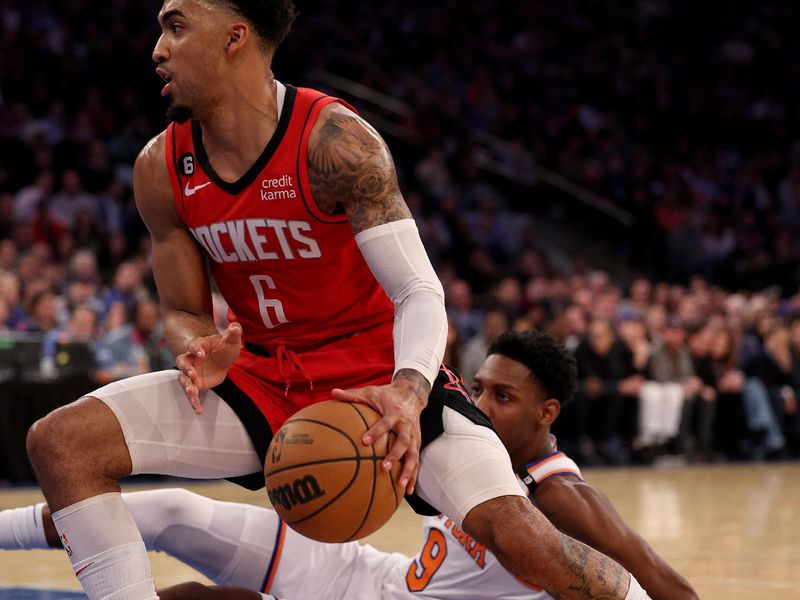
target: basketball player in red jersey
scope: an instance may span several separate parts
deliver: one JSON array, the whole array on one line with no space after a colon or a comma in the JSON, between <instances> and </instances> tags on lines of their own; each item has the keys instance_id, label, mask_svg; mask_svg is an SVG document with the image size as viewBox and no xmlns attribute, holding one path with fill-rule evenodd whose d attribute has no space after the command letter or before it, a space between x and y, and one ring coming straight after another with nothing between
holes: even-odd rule
<instances>
[{"instance_id":1,"label":"basketball player in red jersey","mask_svg":"<svg viewBox=\"0 0 800 600\"><path fill-rule=\"evenodd\" d=\"M153 53L174 122L144 148L135 162L134 189L138 208L151 233L153 268L164 313L166 335L179 369L130 378L103 387L40 420L29 431L28 450L66 552L89 599L139 600L157 598L142 538L119 493L118 479L130 474L149 473L208 478L253 476L263 484L262 463L272 432L299 407L331 397L369 403L383 415L363 441L392 429L398 436L384 466L403 460L400 481L417 511L442 511L494 552L504 566L522 579L540 582L556 598L638 598L641 588L620 565L557 531L521 494L504 448L486 419L467 402L424 407L443 353L446 331L442 291L400 192L389 152L378 134L339 100L276 82L271 71L272 55L291 27L296 12L290 0L166 0L158 16L162 31ZM220 334L213 325L209 272L238 319Z\"/></svg>"}]
</instances>

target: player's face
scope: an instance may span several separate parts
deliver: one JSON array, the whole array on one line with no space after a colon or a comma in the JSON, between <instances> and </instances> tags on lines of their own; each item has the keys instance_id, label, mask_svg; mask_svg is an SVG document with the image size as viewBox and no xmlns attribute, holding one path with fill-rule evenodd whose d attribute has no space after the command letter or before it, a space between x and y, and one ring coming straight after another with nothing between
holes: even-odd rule
<instances>
[{"instance_id":1,"label":"player's face","mask_svg":"<svg viewBox=\"0 0 800 600\"><path fill-rule=\"evenodd\" d=\"M205 111L213 102L214 83L217 79L221 60L220 49L224 47L223 15L218 8L198 0L167 0L159 13L158 18L162 32L154 48L152 58L157 64L156 72L166 82L160 93L171 100L167 118L182 121Z\"/></svg>"},{"instance_id":2,"label":"player's face","mask_svg":"<svg viewBox=\"0 0 800 600\"><path fill-rule=\"evenodd\" d=\"M471 394L478 407L489 416L501 440L509 452L514 468L522 466L531 461L541 440L539 433L549 426L549 422L544 422L546 396L541 387L532 376L531 371L523 364L505 356L494 354L487 357L473 379L471 386Z\"/></svg>"}]
</instances>

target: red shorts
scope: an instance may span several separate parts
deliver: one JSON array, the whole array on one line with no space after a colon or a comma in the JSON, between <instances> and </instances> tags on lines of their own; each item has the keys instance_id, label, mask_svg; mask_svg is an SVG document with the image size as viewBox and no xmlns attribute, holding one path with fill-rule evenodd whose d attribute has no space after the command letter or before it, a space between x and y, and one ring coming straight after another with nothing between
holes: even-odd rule
<instances>
[{"instance_id":1,"label":"red shorts","mask_svg":"<svg viewBox=\"0 0 800 600\"><path fill-rule=\"evenodd\" d=\"M245 394L264 416L274 433L293 414L302 408L314 403L330 399L331 390L335 388L345 389L375 385L388 384L391 380L394 368L394 357L392 333L393 321L389 321L368 330L324 344L306 352L294 352L279 348L266 357L257 355L243 348L242 352L228 373L229 379Z\"/></svg>"}]
</instances>

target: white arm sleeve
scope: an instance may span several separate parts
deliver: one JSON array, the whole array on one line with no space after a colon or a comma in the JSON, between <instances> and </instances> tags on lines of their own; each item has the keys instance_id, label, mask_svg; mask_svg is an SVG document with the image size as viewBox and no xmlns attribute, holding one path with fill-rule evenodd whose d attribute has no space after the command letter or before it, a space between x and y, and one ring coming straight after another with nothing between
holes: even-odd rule
<instances>
[{"instance_id":1,"label":"white arm sleeve","mask_svg":"<svg viewBox=\"0 0 800 600\"><path fill-rule=\"evenodd\" d=\"M444 304L444 294L442 286L429 260L413 219L405 219L376 226L363 231L354 237L371 271L395 305L394 342L395 373L402 369L412 369L420 373L432 384L437 374L444 352L447 335L447 321Z\"/></svg>"}]
</instances>

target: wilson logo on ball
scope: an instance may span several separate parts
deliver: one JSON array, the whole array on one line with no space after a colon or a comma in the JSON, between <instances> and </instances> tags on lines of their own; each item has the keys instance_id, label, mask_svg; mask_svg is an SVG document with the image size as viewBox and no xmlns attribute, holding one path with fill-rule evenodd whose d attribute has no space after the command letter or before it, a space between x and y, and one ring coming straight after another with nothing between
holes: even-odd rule
<instances>
[{"instance_id":1,"label":"wilson logo on ball","mask_svg":"<svg viewBox=\"0 0 800 600\"><path fill-rule=\"evenodd\" d=\"M286 510L291 510L294 506L306 504L319 498L325 495L325 490L321 488L315 477L311 475L307 475L297 479L291 484L287 483L268 490L268 495L270 502L274 505L280 505Z\"/></svg>"}]
</instances>

